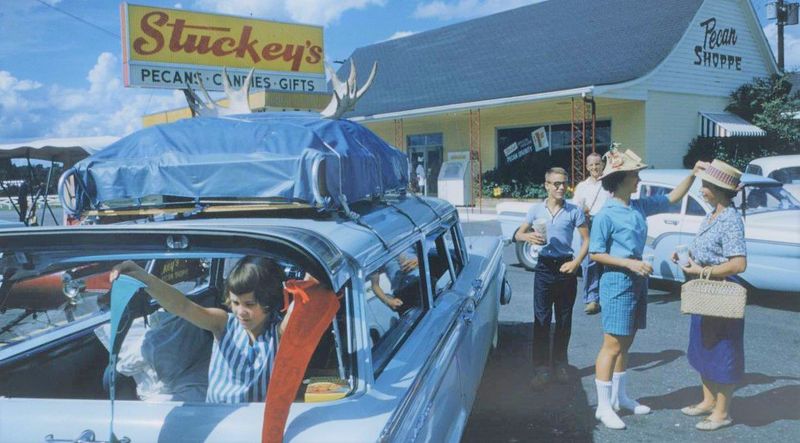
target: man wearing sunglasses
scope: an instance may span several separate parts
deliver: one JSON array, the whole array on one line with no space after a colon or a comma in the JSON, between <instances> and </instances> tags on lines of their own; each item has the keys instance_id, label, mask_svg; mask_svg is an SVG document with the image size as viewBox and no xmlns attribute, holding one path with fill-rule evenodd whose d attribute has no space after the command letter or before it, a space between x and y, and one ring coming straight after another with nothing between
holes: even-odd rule
<instances>
[{"instance_id":1,"label":"man wearing sunglasses","mask_svg":"<svg viewBox=\"0 0 800 443\"><path fill-rule=\"evenodd\" d=\"M553 371L558 382L567 382L569 378L567 352L571 331L572 312L577 290L576 272L587 253L589 235L584 210L564 201L568 177L564 168L553 167L545 175L545 187L549 195L543 202L533 205L529 210L525 220L515 234L515 241L523 241L540 246L537 264L534 270L534 313L533 354L534 376L532 382L533 388L540 388L549 382ZM571 248L573 233L576 227L582 238L581 247L577 254ZM555 310L555 328L552 346L550 340L551 318ZM531 230L531 226L538 226L537 230ZM552 366L550 359L552 352Z\"/></svg>"}]
</instances>

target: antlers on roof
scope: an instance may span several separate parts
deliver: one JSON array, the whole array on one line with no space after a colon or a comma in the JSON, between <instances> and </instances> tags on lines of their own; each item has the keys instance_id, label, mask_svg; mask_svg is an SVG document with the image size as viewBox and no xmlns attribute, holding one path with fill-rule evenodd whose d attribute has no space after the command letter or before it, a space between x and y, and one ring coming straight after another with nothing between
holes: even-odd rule
<instances>
[{"instance_id":1,"label":"antlers on roof","mask_svg":"<svg viewBox=\"0 0 800 443\"><path fill-rule=\"evenodd\" d=\"M198 78L200 87L205 97L205 102L191 89L186 90L191 97L186 96L190 106L196 115L202 116L213 117L238 114L247 114L252 112L248 102L250 84L254 69L250 70L241 88L235 90L231 87L226 68L223 68L223 76L222 76L224 91L228 102L228 106L222 106L219 102L215 102L209 95L203 83L202 78Z\"/></svg>"},{"instance_id":2,"label":"antlers on roof","mask_svg":"<svg viewBox=\"0 0 800 443\"><path fill-rule=\"evenodd\" d=\"M326 70L330 76L333 87L333 97L328 105L320 114L323 118L337 119L347 112L354 109L356 103L370 86L375 78L377 67L377 62L374 63L369 76L366 82L360 89L356 89L356 70L352 59L351 58L349 75L346 82L342 82L330 66L326 64Z\"/></svg>"}]
</instances>

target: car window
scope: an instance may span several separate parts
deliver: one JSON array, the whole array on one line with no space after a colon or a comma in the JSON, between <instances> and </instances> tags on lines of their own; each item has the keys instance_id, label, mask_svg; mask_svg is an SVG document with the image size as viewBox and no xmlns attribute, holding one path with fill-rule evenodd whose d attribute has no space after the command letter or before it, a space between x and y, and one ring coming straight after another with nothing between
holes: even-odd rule
<instances>
[{"instance_id":1,"label":"car window","mask_svg":"<svg viewBox=\"0 0 800 443\"><path fill-rule=\"evenodd\" d=\"M687 199L686 215L705 216L707 212L703 208L701 204L692 196L688 196Z\"/></svg>"},{"instance_id":2,"label":"car window","mask_svg":"<svg viewBox=\"0 0 800 443\"><path fill-rule=\"evenodd\" d=\"M745 170L745 173L757 175L762 176L763 174L762 168L760 166L753 164L748 164Z\"/></svg>"},{"instance_id":3,"label":"car window","mask_svg":"<svg viewBox=\"0 0 800 443\"><path fill-rule=\"evenodd\" d=\"M460 274L464 266L463 250L461 248L458 234L457 225L454 225L444 237L447 251L451 259L456 277Z\"/></svg>"},{"instance_id":4,"label":"car window","mask_svg":"<svg viewBox=\"0 0 800 443\"><path fill-rule=\"evenodd\" d=\"M364 284L366 293L366 318L374 371L376 375L380 373L422 316L427 306L425 285L420 273L419 252L422 246L418 244L403 251L385 262L375 271L368 276Z\"/></svg>"},{"instance_id":5,"label":"car window","mask_svg":"<svg viewBox=\"0 0 800 443\"><path fill-rule=\"evenodd\" d=\"M800 167L788 167L773 171L769 174L769 178L772 178L782 183L787 184L800 184Z\"/></svg>"},{"instance_id":6,"label":"car window","mask_svg":"<svg viewBox=\"0 0 800 443\"><path fill-rule=\"evenodd\" d=\"M766 212L778 210L800 209L800 203L781 186L746 186L743 192L739 192L734 199L733 203L737 208L741 208L744 202L744 208L747 214ZM743 196L746 196L744 201L742 203Z\"/></svg>"},{"instance_id":7,"label":"car window","mask_svg":"<svg viewBox=\"0 0 800 443\"><path fill-rule=\"evenodd\" d=\"M449 233L445 231L428 236L426 240L426 249L428 259L430 280L432 285L434 297L438 297L441 293L452 285L453 279L453 274L450 262L451 258L448 247L445 240Z\"/></svg>"},{"instance_id":8,"label":"car window","mask_svg":"<svg viewBox=\"0 0 800 443\"><path fill-rule=\"evenodd\" d=\"M189 294L193 292L207 288L210 283L210 271L211 259L169 259L167 260L154 260L150 269L150 273L160 278L185 294Z\"/></svg>"},{"instance_id":9,"label":"car window","mask_svg":"<svg viewBox=\"0 0 800 443\"><path fill-rule=\"evenodd\" d=\"M649 197L669 194L672 190L672 188L661 186L644 184L640 189L640 198L645 197ZM669 210L666 212L673 214L680 214L681 210L681 201L669 204Z\"/></svg>"},{"instance_id":10,"label":"car window","mask_svg":"<svg viewBox=\"0 0 800 443\"><path fill-rule=\"evenodd\" d=\"M5 295L0 306L0 349L52 331L60 329L107 312L108 304L107 293L110 287L108 272L111 267L95 264L87 264L71 270L49 273L15 283Z\"/></svg>"}]
</instances>

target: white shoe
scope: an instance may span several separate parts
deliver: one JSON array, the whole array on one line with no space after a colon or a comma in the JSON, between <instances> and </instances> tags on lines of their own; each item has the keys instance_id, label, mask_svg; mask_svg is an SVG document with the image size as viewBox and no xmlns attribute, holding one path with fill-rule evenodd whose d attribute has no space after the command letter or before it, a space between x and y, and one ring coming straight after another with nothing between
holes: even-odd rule
<instances>
[{"instance_id":1,"label":"white shoe","mask_svg":"<svg viewBox=\"0 0 800 443\"><path fill-rule=\"evenodd\" d=\"M606 408L602 408L598 407L595 414L595 417L602 422L604 426L610 429L619 430L625 429L626 427L625 423L621 419L612 409Z\"/></svg>"},{"instance_id":2,"label":"white shoe","mask_svg":"<svg viewBox=\"0 0 800 443\"><path fill-rule=\"evenodd\" d=\"M626 373L624 372L616 372L613 374L612 383L611 404L614 410L618 412L621 408L631 411L637 415L643 415L648 414L652 411L650 407L643 405L632 399L627 395L626 388Z\"/></svg>"},{"instance_id":3,"label":"white shoe","mask_svg":"<svg viewBox=\"0 0 800 443\"><path fill-rule=\"evenodd\" d=\"M619 402L613 406L615 411L620 411L621 409L625 409L630 411L637 415L645 415L651 413L651 408L645 405L643 405L634 400L629 400L624 405Z\"/></svg>"},{"instance_id":4,"label":"white shoe","mask_svg":"<svg viewBox=\"0 0 800 443\"><path fill-rule=\"evenodd\" d=\"M612 393L612 382L608 381L603 381L595 379L596 389L597 387L598 404L595 415L595 417L603 423L608 429L625 429L625 424L613 410L611 401Z\"/></svg>"}]
</instances>

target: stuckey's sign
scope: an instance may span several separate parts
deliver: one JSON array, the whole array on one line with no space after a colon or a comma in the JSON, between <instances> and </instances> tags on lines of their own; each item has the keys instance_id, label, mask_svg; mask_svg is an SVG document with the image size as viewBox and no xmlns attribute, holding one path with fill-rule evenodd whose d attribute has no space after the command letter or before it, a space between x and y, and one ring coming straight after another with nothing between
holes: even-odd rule
<instances>
[{"instance_id":1,"label":"stuckey's sign","mask_svg":"<svg viewBox=\"0 0 800 443\"><path fill-rule=\"evenodd\" d=\"M243 77L250 68L255 68L252 87L278 90L325 91L323 59L323 32L321 27L291 24L248 18L155 7L133 5L125 3L121 5L123 44L123 60L126 86L138 86L181 89L195 86L200 78L208 90L221 90L219 71L225 66L233 78Z\"/></svg>"}]
</instances>

